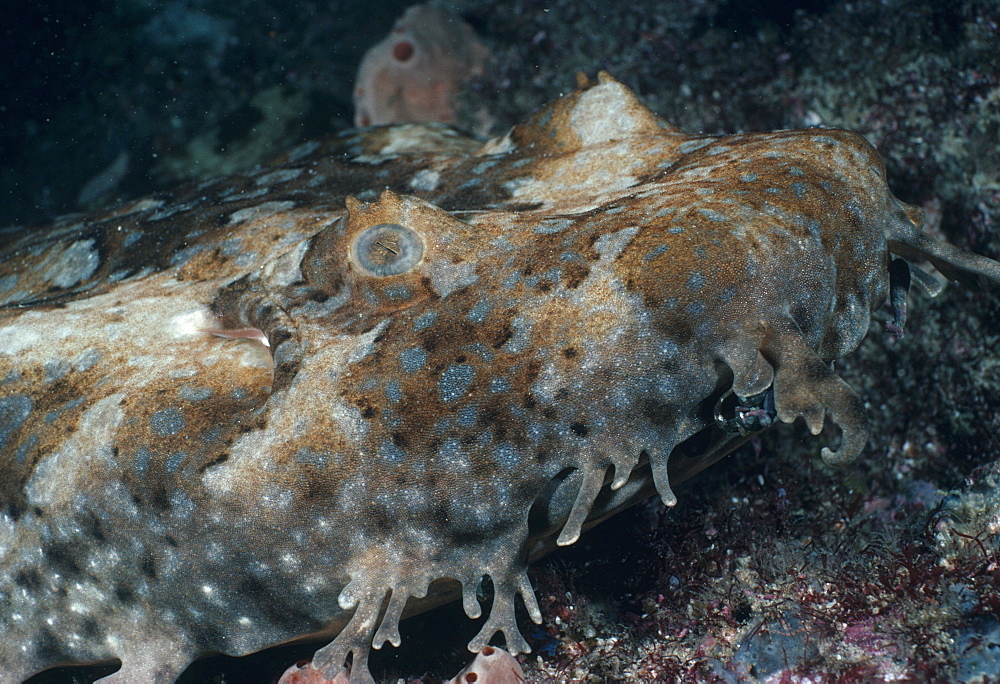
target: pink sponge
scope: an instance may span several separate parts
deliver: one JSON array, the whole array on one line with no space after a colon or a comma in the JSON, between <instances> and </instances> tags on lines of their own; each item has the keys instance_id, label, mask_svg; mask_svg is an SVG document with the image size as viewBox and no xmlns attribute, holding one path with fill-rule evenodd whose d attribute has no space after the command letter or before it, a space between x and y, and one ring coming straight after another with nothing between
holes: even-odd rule
<instances>
[{"instance_id":1,"label":"pink sponge","mask_svg":"<svg viewBox=\"0 0 1000 684\"><path fill-rule=\"evenodd\" d=\"M359 67L354 91L355 125L362 126L421 121L454 124L456 119L455 97L468 79L482 74L489 55L488 49L481 43L471 27L459 17L443 9L426 5L416 5L409 8L395 24L390 35L367 51Z\"/></svg>"},{"instance_id":2,"label":"pink sponge","mask_svg":"<svg viewBox=\"0 0 1000 684\"><path fill-rule=\"evenodd\" d=\"M522 684L525 678L522 668L515 658L506 651L500 648L490 646L486 646L468 666L445 684Z\"/></svg>"}]
</instances>

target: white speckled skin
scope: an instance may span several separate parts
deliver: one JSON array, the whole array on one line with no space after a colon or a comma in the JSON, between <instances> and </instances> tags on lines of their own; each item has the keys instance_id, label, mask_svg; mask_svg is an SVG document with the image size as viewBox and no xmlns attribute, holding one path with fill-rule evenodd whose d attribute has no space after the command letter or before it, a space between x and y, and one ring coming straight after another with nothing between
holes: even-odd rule
<instances>
[{"instance_id":1,"label":"white speckled skin","mask_svg":"<svg viewBox=\"0 0 1000 684\"><path fill-rule=\"evenodd\" d=\"M572 544L585 526L655 488L673 504L669 483L705 467L743 439L717 425L711 411L730 389L741 402L767 395L782 422L802 417L816 434L828 415L843 428L840 449L822 455L839 463L863 450L868 431L861 401L829 364L856 348L888 294L890 255L928 259L952 280L977 275L1000 282L1000 264L921 236L919 210L899 202L886 188L880 157L858 136L834 129L716 137L685 136L645 109L625 87L604 74L540 111L505 137L482 145L443 128L409 125L358 132L293 152L276 167L180 190L28 235L0 253L0 664L0 682L16 682L52 664L122 659L122 668L107 681L172 681L194 657L214 650L237 655L319 632L334 640L313 661L333 673L352 655L352 682L368 681L368 649L399 641L397 624L406 606L442 577L460 581L467 614L478 615L477 585L488 574L495 590L489 621L469 646L478 651L500 630L514 653L528 649L514 622L515 595L541 620L524 568L552 543Z\"/></svg>"}]
</instances>

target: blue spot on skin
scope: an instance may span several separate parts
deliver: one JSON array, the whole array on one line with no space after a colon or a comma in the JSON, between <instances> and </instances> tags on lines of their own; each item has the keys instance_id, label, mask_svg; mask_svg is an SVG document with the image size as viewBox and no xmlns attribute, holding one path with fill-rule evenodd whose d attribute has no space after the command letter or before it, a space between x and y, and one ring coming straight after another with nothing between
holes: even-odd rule
<instances>
[{"instance_id":1,"label":"blue spot on skin","mask_svg":"<svg viewBox=\"0 0 1000 684\"><path fill-rule=\"evenodd\" d=\"M183 461L186 457L186 452L175 452L168 457L165 467L167 472L175 472L180 466Z\"/></svg>"},{"instance_id":2,"label":"blue spot on skin","mask_svg":"<svg viewBox=\"0 0 1000 684\"><path fill-rule=\"evenodd\" d=\"M72 410L80 406L84 403L85 399L84 397L80 397L67 403L58 409L47 414L45 418L46 422L54 422L63 413L67 411Z\"/></svg>"},{"instance_id":3,"label":"blue spot on skin","mask_svg":"<svg viewBox=\"0 0 1000 684\"><path fill-rule=\"evenodd\" d=\"M480 164L473 168L471 173L476 176L481 175L494 166L499 162L496 161L487 161Z\"/></svg>"},{"instance_id":4,"label":"blue spot on skin","mask_svg":"<svg viewBox=\"0 0 1000 684\"><path fill-rule=\"evenodd\" d=\"M760 176L756 173L751 172L743 174L739 177L740 180L746 182L752 182L756 181Z\"/></svg>"},{"instance_id":5,"label":"blue spot on skin","mask_svg":"<svg viewBox=\"0 0 1000 684\"><path fill-rule=\"evenodd\" d=\"M718 222L724 222L729 219L723 214L711 209L703 208L698 210L701 214L710 220Z\"/></svg>"},{"instance_id":6,"label":"blue spot on skin","mask_svg":"<svg viewBox=\"0 0 1000 684\"><path fill-rule=\"evenodd\" d=\"M150 457L150 452L146 446L142 446L137 451L134 458L134 464L135 470L138 475L143 475L148 468Z\"/></svg>"},{"instance_id":7,"label":"blue spot on skin","mask_svg":"<svg viewBox=\"0 0 1000 684\"><path fill-rule=\"evenodd\" d=\"M402 300L412 298L414 294L412 288L405 286L390 286L385 289L385 293L388 298Z\"/></svg>"},{"instance_id":8,"label":"blue spot on skin","mask_svg":"<svg viewBox=\"0 0 1000 684\"><path fill-rule=\"evenodd\" d=\"M796 198L800 199L804 197L807 189L805 184L800 182L793 182L791 186Z\"/></svg>"},{"instance_id":9,"label":"blue spot on skin","mask_svg":"<svg viewBox=\"0 0 1000 684\"><path fill-rule=\"evenodd\" d=\"M193 500L187 493L180 489L175 489L170 496L170 500L171 516L175 518L179 518L183 519L190 518L193 508Z\"/></svg>"},{"instance_id":10,"label":"blue spot on skin","mask_svg":"<svg viewBox=\"0 0 1000 684\"><path fill-rule=\"evenodd\" d=\"M540 234L551 234L560 232L565 229L573 226L574 222L572 219L564 218L548 218L537 224L533 232Z\"/></svg>"},{"instance_id":11,"label":"blue spot on skin","mask_svg":"<svg viewBox=\"0 0 1000 684\"><path fill-rule=\"evenodd\" d=\"M487 317L492 308L492 306L488 300L482 299L470 311L466 317L470 322L477 323L482 323Z\"/></svg>"},{"instance_id":12,"label":"blue spot on skin","mask_svg":"<svg viewBox=\"0 0 1000 684\"><path fill-rule=\"evenodd\" d=\"M185 424L182 414L178 408L170 407L156 412L151 416L149 421L151 429L160 436L166 437L174 435L180 432L184 428Z\"/></svg>"},{"instance_id":13,"label":"blue spot on skin","mask_svg":"<svg viewBox=\"0 0 1000 684\"><path fill-rule=\"evenodd\" d=\"M94 348L89 348L76 357L73 361L74 368L79 372L84 372L88 370L96 364L100 360L101 356L100 352Z\"/></svg>"},{"instance_id":14,"label":"blue spot on skin","mask_svg":"<svg viewBox=\"0 0 1000 684\"><path fill-rule=\"evenodd\" d=\"M384 427L390 430L398 428L400 425L401 420L398 414L396 414L390 406L387 405L382 407L382 422Z\"/></svg>"},{"instance_id":15,"label":"blue spot on skin","mask_svg":"<svg viewBox=\"0 0 1000 684\"><path fill-rule=\"evenodd\" d=\"M520 459L511 445L505 444L500 444L494 452L494 456L499 464L505 467L513 467L519 464Z\"/></svg>"},{"instance_id":16,"label":"blue spot on skin","mask_svg":"<svg viewBox=\"0 0 1000 684\"><path fill-rule=\"evenodd\" d=\"M660 354L665 357L670 358L677 356L680 351L679 345L675 342L670 340L666 340L660 344Z\"/></svg>"},{"instance_id":17,"label":"blue spot on skin","mask_svg":"<svg viewBox=\"0 0 1000 684\"><path fill-rule=\"evenodd\" d=\"M705 310L705 304L700 302L692 302L687 306L687 310L690 314L695 315L701 315Z\"/></svg>"},{"instance_id":18,"label":"blue spot on skin","mask_svg":"<svg viewBox=\"0 0 1000 684\"><path fill-rule=\"evenodd\" d=\"M481 181L479 178L473 177L461 184L458 188L463 190L473 188L480 185Z\"/></svg>"},{"instance_id":19,"label":"blue spot on skin","mask_svg":"<svg viewBox=\"0 0 1000 684\"><path fill-rule=\"evenodd\" d=\"M510 391L511 387L510 382L504 378L495 378L491 380L489 388L490 392L494 394L502 393Z\"/></svg>"},{"instance_id":20,"label":"blue spot on skin","mask_svg":"<svg viewBox=\"0 0 1000 684\"><path fill-rule=\"evenodd\" d=\"M391 380L386 383L385 390L385 394L388 399L394 403L399 403L402 399L402 393L398 381Z\"/></svg>"},{"instance_id":21,"label":"blue spot on skin","mask_svg":"<svg viewBox=\"0 0 1000 684\"><path fill-rule=\"evenodd\" d=\"M670 246L669 244L664 244L657 247L644 255L643 260L646 262L652 261L652 260L665 253L669 250Z\"/></svg>"},{"instance_id":22,"label":"blue spot on skin","mask_svg":"<svg viewBox=\"0 0 1000 684\"><path fill-rule=\"evenodd\" d=\"M562 269L557 267L551 269L547 271L543 274L543 278L556 282L561 280Z\"/></svg>"},{"instance_id":23,"label":"blue spot on skin","mask_svg":"<svg viewBox=\"0 0 1000 684\"><path fill-rule=\"evenodd\" d=\"M433 432L436 435L446 435L451 428L452 422L450 415L448 418L437 420L434 425Z\"/></svg>"},{"instance_id":24,"label":"blue spot on skin","mask_svg":"<svg viewBox=\"0 0 1000 684\"><path fill-rule=\"evenodd\" d=\"M514 336L510 338L504 346L509 353L518 354L522 352L528 347L531 340L530 332L531 328L529 320L522 316L516 316L512 322L514 329Z\"/></svg>"},{"instance_id":25,"label":"blue spot on skin","mask_svg":"<svg viewBox=\"0 0 1000 684\"><path fill-rule=\"evenodd\" d=\"M19 448L16 455L16 459L18 463L24 463L28 453L36 448L39 441L38 434L33 434L26 440L25 440Z\"/></svg>"},{"instance_id":26,"label":"blue spot on skin","mask_svg":"<svg viewBox=\"0 0 1000 684\"><path fill-rule=\"evenodd\" d=\"M460 426L469 427L476 424L478 417L478 409L474 406L468 405L460 407L458 414L458 423Z\"/></svg>"},{"instance_id":27,"label":"blue spot on skin","mask_svg":"<svg viewBox=\"0 0 1000 684\"><path fill-rule=\"evenodd\" d=\"M418 371L426 364L426 353L421 347L411 347L400 352L400 360L406 372L411 373Z\"/></svg>"},{"instance_id":28,"label":"blue spot on skin","mask_svg":"<svg viewBox=\"0 0 1000 684\"><path fill-rule=\"evenodd\" d=\"M703 139L689 140L678 146L678 151L684 154L695 151L715 141L717 138L705 138Z\"/></svg>"},{"instance_id":29,"label":"blue spot on skin","mask_svg":"<svg viewBox=\"0 0 1000 684\"><path fill-rule=\"evenodd\" d=\"M735 288L728 286L721 292L719 297L721 302L726 303L730 302L734 298L736 293Z\"/></svg>"},{"instance_id":30,"label":"blue spot on skin","mask_svg":"<svg viewBox=\"0 0 1000 684\"><path fill-rule=\"evenodd\" d=\"M206 387L199 387L190 385L186 385L178 391L178 396L182 399L193 402L205 400L211 396L211 389Z\"/></svg>"},{"instance_id":31,"label":"blue spot on skin","mask_svg":"<svg viewBox=\"0 0 1000 684\"><path fill-rule=\"evenodd\" d=\"M392 463L400 463L404 461L406 457L405 452L391 441L382 442L379 453L380 457Z\"/></svg>"},{"instance_id":32,"label":"blue spot on skin","mask_svg":"<svg viewBox=\"0 0 1000 684\"><path fill-rule=\"evenodd\" d=\"M672 234L681 234L685 232L685 229L681 227L672 227L668 229L668 232Z\"/></svg>"},{"instance_id":33,"label":"blue spot on skin","mask_svg":"<svg viewBox=\"0 0 1000 684\"><path fill-rule=\"evenodd\" d=\"M53 382L62 378L69 372L71 366L65 361L60 359L58 360L48 360L44 362L45 382Z\"/></svg>"},{"instance_id":34,"label":"blue spot on skin","mask_svg":"<svg viewBox=\"0 0 1000 684\"><path fill-rule=\"evenodd\" d=\"M693 291L697 291L704 287L706 280L705 276L699 272L695 272L690 277L687 283L688 288Z\"/></svg>"},{"instance_id":35,"label":"blue spot on skin","mask_svg":"<svg viewBox=\"0 0 1000 684\"><path fill-rule=\"evenodd\" d=\"M431 311L420 315L415 320L413 325L415 330L419 331L427 328L431 326L436 322L437 316L436 312Z\"/></svg>"},{"instance_id":36,"label":"blue spot on skin","mask_svg":"<svg viewBox=\"0 0 1000 684\"><path fill-rule=\"evenodd\" d=\"M170 259L170 265L179 267L185 265L195 256L205 249L205 245L193 245L186 248L178 250Z\"/></svg>"},{"instance_id":37,"label":"blue spot on skin","mask_svg":"<svg viewBox=\"0 0 1000 684\"><path fill-rule=\"evenodd\" d=\"M789 168L789 174L793 176L801 177L805 175L804 170L794 166Z\"/></svg>"},{"instance_id":38,"label":"blue spot on skin","mask_svg":"<svg viewBox=\"0 0 1000 684\"><path fill-rule=\"evenodd\" d=\"M463 396L473 381L475 373L474 369L471 365L465 364L453 364L444 370L439 381L439 390L442 401L448 403L456 401Z\"/></svg>"}]
</instances>

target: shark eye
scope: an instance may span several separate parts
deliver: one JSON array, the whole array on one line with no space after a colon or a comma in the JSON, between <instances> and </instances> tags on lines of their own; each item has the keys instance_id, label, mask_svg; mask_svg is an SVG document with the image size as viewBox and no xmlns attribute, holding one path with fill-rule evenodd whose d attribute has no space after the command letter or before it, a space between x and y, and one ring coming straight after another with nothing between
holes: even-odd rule
<instances>
[{"instance_id":1,"label":"shark eye","mask_svg":"<svg viewBox=\"0 0 1000 684\"><path fill-rule=\"evenodd\" d=\"M368 275L380 277L397 275L407 272L420 262L423 252L423 243L416 232L402 225L393 223L384 223L366 228L355 237L351 247L351 259L360 270Z\"/></svg>"}]
</instances>

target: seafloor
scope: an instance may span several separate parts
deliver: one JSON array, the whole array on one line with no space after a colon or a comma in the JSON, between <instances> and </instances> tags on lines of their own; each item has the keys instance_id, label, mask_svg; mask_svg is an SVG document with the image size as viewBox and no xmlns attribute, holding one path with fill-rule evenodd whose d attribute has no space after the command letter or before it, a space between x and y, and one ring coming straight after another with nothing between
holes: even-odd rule
<instances>
[{"instance_id":1,"label":"seafloor","mask_svg":"<svg viewBox=\"0 0 1000 684\"><path fill-rule=\"evenodd\" d=\"M1000 291L950 288L936 301L915 292L905 337L889 338L876 320L860 350L836 366L866 400L874 430L860 460L837 472L818 460L819 444L801 425L778 427L679 489L676 509L648 503L605 523L532 570L546 622L539 628L523 623L535 652L522 659L530 681L932 681L983 682L1000 680ZM886 158L890 186L902 200L924 206L935 234L996 259L1000 251L1000 1L902 0L779 3L702 0L610 2L462 0L448 4L473 24L494 55L491 67L466 93L467 124L481 133L498 132L573 84L575 72L606 69L630 86L657 112L688 131L714 133L822 125L847 127L865 135ZM86 3L24 3L7 21L0 56L0 224L39 222L65 212L109 203L175 183L251 166L305 138L323 136L350 125L353 75L363 50L380 39L407 3L378 1L124 0ZM457 673L469 656L463 645L479 628L452 606L403 624L404 647L375 655L372 669L384 681L434 681ZM192 665L183 682L266 682L308 651L298 647L240 660L217 658ZM34 681L90 681L61 671Z\"/></svg>"}]
</instances>

